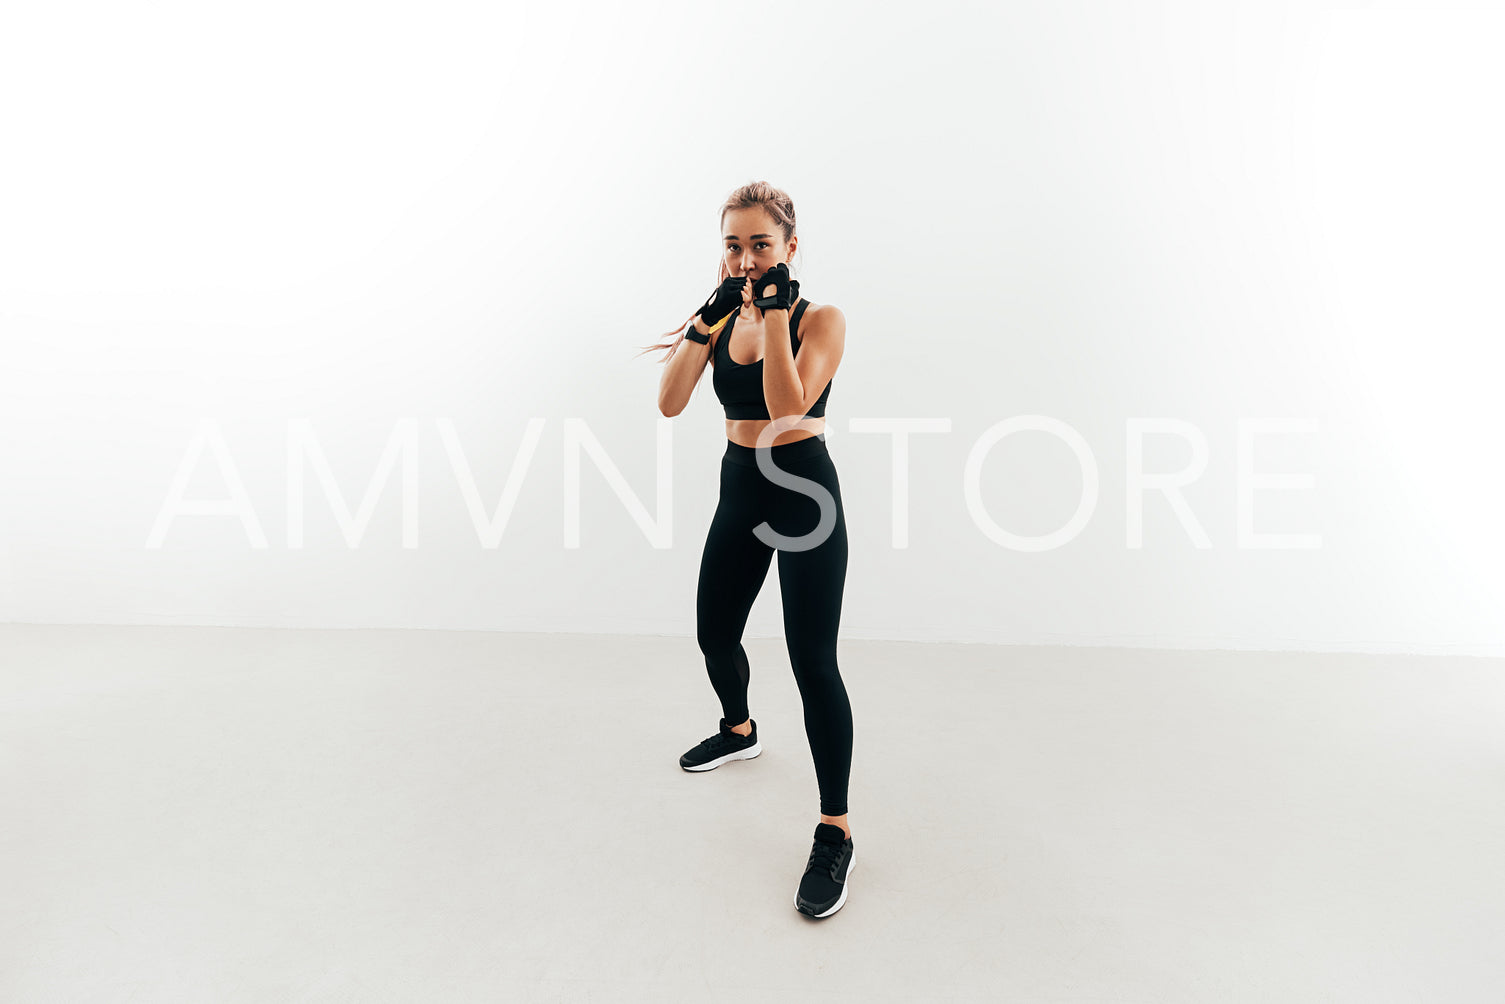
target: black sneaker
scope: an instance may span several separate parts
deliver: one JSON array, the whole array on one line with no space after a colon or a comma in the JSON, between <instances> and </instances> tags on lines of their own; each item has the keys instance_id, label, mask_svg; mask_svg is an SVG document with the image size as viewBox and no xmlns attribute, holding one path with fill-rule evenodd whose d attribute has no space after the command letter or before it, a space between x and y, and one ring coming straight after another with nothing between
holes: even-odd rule
<instances>
[{"instance_id":1,"label":"black sneaker","mask_svg":"<svg viewBox=\"0 0 1505 1004\"><path fill-rule=\"evenodd\" d=\"M707 771L731 760L750 759L759 755L762 750L758 741L756 720L751 720L751 732L745 737L733 731L726 720L722 717L718 734L709 737L681 756L679 761L682 768L689 771Z\"/></svg>"},{"instance_id":2,"label":"black sneaker","mask_svg":"<svg viewBox=\"0 0 1505 1004\"><path fill-rule=\"evenodd\" d=\"M799 912L814 918L828 917L842 907L847 896L848 878L855 865L853 842L839 826L822 822L816 826L814 844L796 896L795 904Z\"/></svg>"}]
</instances>

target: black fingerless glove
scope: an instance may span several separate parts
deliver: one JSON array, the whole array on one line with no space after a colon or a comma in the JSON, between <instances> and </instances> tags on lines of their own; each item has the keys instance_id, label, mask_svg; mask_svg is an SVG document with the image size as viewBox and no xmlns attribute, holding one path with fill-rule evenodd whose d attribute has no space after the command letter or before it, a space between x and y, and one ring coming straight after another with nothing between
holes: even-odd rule
<instances>
[{"instance_id":1,"label":"black fingerless glove","mask_svg":"<svg viewBox=\"0 0 1505 1004\"><path fill-rule=\"evenodd\" d=\"M741 307L743 290L747 283L747 277L732 277L728 276L696 313L707 326L713 328L723 319Z\"/></svg>"},{"instance_id":2,"label":"black fingerless glove","mask_svg":"<svg viewBox=\"0 0 1505 1004\"><path fill-rule=\"evenodd\" d=\"M793 296L797 294L797 286L790 278L786 263L779 263L766 271L756 282L754 290L755 296L773 286L770 295L755 298L753 304L763 310L782 309L788 310L793 301Z\"/></svg>"}]
</instances>

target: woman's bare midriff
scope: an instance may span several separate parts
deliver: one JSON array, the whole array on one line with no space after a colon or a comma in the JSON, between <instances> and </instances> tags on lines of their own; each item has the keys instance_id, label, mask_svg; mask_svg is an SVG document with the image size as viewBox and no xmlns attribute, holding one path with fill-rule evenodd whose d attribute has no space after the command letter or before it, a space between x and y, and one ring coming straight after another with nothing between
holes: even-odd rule
<instances>
[{"instance_id":1,"label":"woman's bare midriff","mask_svg":"<svg viewBox=\"0 0 1505 1004\"><path fill-rule=\"evenodd\" d=\"M754 353L753 361L738 365L753 365L764 356L764 326L751 320L750 312L745 309L736 318L737 334L733 344L739 355L746 353L751 345ZM731 442L750 448L759 446L759 437L772 423L772 419L725 419L726 435ZM816 436L825 431L825 417L805 417L791 427L777 434L769 445L782 445ZM712 337L718 338L725 334L724 330ZM790 311L800 303L797 298Z\"/></svg>"},{"instance_id":2,"label":"woman's bare midriff","mask_svg":"<svg viewBox=\"0 0 1505 1004\"><path fill-rule=\"evenodd\" d=\"M727 437L731 442L748 447L759 447L758 438L764 429L772 424L771 420L726 420ZM777 434L769 445L781 445L818 435L825 430L825 418L804 418L795 426Z\"/></svg>"}]
</instances>

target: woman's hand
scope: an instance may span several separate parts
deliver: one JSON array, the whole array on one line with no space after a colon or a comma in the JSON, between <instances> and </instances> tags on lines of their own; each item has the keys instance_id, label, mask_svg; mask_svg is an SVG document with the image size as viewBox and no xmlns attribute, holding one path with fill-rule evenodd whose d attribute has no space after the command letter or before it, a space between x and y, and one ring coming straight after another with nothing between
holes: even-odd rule
<instances>
[{"instance_id":1,"label":"woman's hand","mask_svg":"<svg viewBox=\"0 0 1505 1004\"><path fill-rule=\"evenodd\" d=\"M723 319L738 309L747 299L745 292L748 282L747 276L729 277L721 283L699 310L697 314L708 328L713 328Z\"/></svg>"},{"instance_id":2,"label":"woman's hand","mask_svg":"<svg viewBox=\"0 0 1505 1004\"><path fill-rule=\"evenodd\" d=\"M787 265L781 262L768 269L755 283L757 295L753 301L754 305L765 311L779 309L788 310L793 300L791 282Z\"/></svg>"},{"instance_id":3,"label":"woman's hand","mask_svg":"<svg viewBox=\"0 0 1505 1004\"><path fill-rule=\"evenodd\" d=\"M755 296L751 285L744 289L743 300L743 305L751 314L760 319L763 311L755 305ZM789 283L789 298L791 308L799 300L800 281L791 279ZM760 279L756 285L761 287L764 282Z\"/></svg>"}]
</instances>

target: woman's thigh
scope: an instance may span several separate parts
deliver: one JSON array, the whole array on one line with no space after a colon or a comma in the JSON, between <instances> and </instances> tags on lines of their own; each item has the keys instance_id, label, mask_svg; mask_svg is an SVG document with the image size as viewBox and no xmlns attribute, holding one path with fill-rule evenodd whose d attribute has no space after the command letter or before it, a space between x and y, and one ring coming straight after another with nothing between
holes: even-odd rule
<instances>
[{"instance_id":1,"label":"woman's thigh","mask_svg":"<svg viewBox=\"0 0 1505 1004\"><path fill-rule=\"evenodd\" d=\"M758 471L723 460L721 472L720 495L703 548L697 591L697 630L702 641L721 642L740 641L752 606L766 578L773 556L773 548L758 539L754 529L764 518Z\"/></svg>"},{"instance_id":2,"label":"woman's thigh","mask_svg":"<svg viewBox=\"0 0 1505 1004\"><path fill-rule=\"evenodd\" d=\"M824 454L787 466L787 473L801 480L793 487L775 486L769 528L787 538L778 548L779 575L786 636L792 649L803 648L818 656L834 655L848 562L848 542L845 516L836 469L829 456Z\"/></svg>"}]
</instances>

